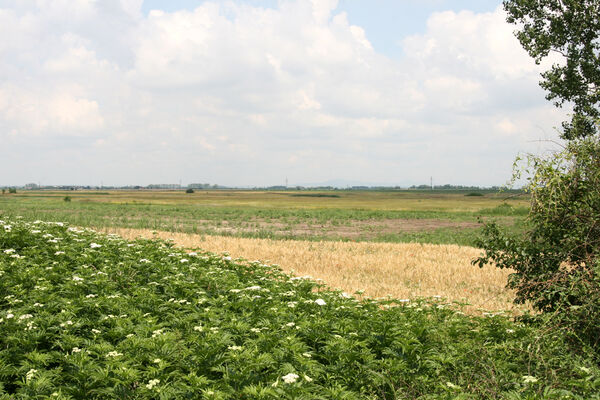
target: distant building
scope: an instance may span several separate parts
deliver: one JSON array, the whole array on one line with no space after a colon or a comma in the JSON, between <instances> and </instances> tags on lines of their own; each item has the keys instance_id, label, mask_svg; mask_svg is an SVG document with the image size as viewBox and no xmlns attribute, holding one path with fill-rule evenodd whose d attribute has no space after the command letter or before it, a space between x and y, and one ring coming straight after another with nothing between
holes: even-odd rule
<instances>
[{"instance_id":1,"label":"distant building","mask_svg":"<svg viewBox=\"0 0 600 400\"><path fill-rule=\"evenodd\" d=\"M24 188L27 190L32 190L39 189L39 185L35 183L29 183L24 186Z\"/></svg>"},{"instance_id":2,"label":"distant building","mask_svg":"<svg viewBox=\"0 0 600 400\"><path fill-rule=\"evenodd\" d=\"M151 184L146 187L149 189L155 189L170 190L181 189L181 185L179 184Z\"/></svg>"}]
</instances>

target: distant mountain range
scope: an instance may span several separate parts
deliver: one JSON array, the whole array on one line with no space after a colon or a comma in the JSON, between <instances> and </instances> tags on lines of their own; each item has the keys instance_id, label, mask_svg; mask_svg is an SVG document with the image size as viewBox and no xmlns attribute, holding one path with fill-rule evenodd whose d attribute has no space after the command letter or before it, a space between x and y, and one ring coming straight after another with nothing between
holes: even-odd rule
<instances>
[{"instance_id":1,"label":"distant mountain range","mask_svg":"<svg viewBox=\"0 0 600 400\"><path fill-rule=\"evenodd\" d=\"M337 179L333 179L322 182L303 183L291 184L288 186L317 187L326 187L328 186L338 188L344 188L356 186L377 187L392 187L396 186L403 187L407 187L411 185L403 185L386 183L376 182L370 182L354 180Z\"/></svg>"}]
</instances>

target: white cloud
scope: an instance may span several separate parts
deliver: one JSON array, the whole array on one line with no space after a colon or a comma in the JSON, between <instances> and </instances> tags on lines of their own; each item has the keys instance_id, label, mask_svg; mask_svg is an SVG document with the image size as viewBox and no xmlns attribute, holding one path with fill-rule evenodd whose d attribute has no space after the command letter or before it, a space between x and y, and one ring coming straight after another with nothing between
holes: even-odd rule
<instances>
[{"instance_id":1,"label":"white cloud","mask_svg":"<svg viewBox=\"0 0 600 400\"><path fill-rule=\"evenodd\" d=\"M80 136L100 129L103 125L103 119L99 111L99 107L97 101L74 97L62 91L62 93L26 92L15 87L0 88L0 118L5 125L10 127L14 132L22 136L54 135L59 136Z\"/></svg>"},{"instance_id":2,"label":"white cloud","mask_svg":"<svg viewBox=\"0 0 600 400\"><path fill-rule=\"evenodd\" d=\"M12 38L0 43L0 104L0 136L17 157L28 159L38 150L47 164L54 164L47 151L63 146L54 157L79 163L77 173L57 161L55 170L45 167L46 181L85 183L145 183L176 180L258 185L280 183L284 174L290 177L290 183L338 178L389 183L421 183L434 174L443 183L498 184L505 180L516 152L534 148L530 141L544 135L550 137L563 116L549 105L537 85L540 69L519 46L500 7L494 13L444 12L430 16L425 33L404 39L404 59L396 62L374 51L363 28L351 25L345 13L336 13L337 0L282 0L276 10L222 2L205 2L192 11L167 12L156 10L143 17L139 0L102 2L86 1L54 1L20 2L11 9L0 9L0 36ZM35 164L6 184L38 180ZM112 166L100 168L109 157ZM79 137L65 144L63 137Z\"/></svg>"}]
</instances>

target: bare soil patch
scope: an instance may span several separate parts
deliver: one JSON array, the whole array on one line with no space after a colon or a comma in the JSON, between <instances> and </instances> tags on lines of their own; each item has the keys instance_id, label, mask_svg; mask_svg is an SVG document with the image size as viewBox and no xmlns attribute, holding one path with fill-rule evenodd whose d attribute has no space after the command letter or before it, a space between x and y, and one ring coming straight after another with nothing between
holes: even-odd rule
<instances>
[{"instance_id":1,"label":"bare soil patch","mask_svg":"<svg viewBox=\"0 0 600 400\"><path fill-rule=\"evenodd\" d=\"M405 233L431 231L444 228L467 229L476 228L481 225L475 222L461 221L452 221L433 219L394 219L372 220L348 220L344 224L324 223L285 223L277 221L260 219L254 219L248 222L224 221L217 224L213 221L197 221L219 233L235 234L240 233L249 233L261 231L268 231L278 235L308 236L329 237L355 239L359 238L372 239L382 234Z\"/></svg>"}]
</instances>

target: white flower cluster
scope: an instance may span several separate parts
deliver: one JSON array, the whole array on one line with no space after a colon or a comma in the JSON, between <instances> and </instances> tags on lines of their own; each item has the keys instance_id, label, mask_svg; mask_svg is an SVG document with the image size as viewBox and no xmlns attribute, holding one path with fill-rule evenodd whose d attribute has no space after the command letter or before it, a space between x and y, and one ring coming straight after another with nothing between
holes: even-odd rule
<instances>
[{"instance_id":1,"label":"white flower cluster","mask_svg":"<svg viewBox=\"0 0 600 400\"><path fill-rule=\"evenodd\" d=\"M149 390L151 390L157 385L161 382L160 381L159 379L151 379L146 386Z\"/></svg>"}]
</instances>

